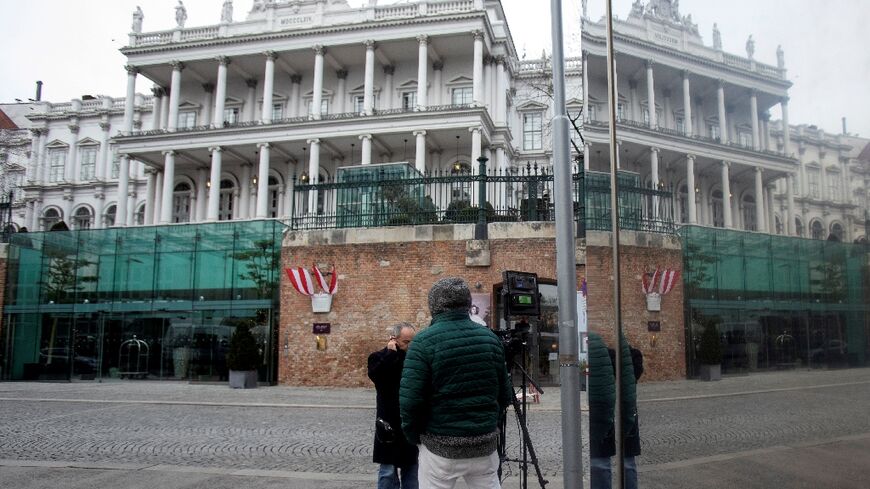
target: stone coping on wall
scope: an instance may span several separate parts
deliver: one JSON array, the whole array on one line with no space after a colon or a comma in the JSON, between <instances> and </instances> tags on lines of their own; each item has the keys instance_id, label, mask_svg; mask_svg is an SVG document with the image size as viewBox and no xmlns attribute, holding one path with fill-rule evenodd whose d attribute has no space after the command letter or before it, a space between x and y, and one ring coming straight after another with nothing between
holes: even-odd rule
<instances>
[{"instance_id":1,"label":"stone coping on wall","mask_svg":"<svg viewBox=\"0 0 870 489\"><path fill-rule=\"evenodd\" d=\"M0 259L7 259L8 257L8 252L9 244L7 243L4 243L0 244Z\"/></svg>"},{"instance_id":2,"label":"stone coping on wall","mask_svg":"<svg viewBox=\"0 0 870 489\"><path fill-rule=\"evenodd\" d=\"M445 241L465 241L474 240L474 224L440 224L428 225L369 228L357 228L299 231L286 230L283 240L283 247L385 243ZM554 222L524 222L514 223L501 222L488 224L488 240L515 239L556 238L556 227ZM681 239L676 235L630 231L620 231L620 245L625 246L646 247L676 250L681 249ZM612 246L612 233L600 231L587 232L586 246Z\"/></svg>"}]
</instances>

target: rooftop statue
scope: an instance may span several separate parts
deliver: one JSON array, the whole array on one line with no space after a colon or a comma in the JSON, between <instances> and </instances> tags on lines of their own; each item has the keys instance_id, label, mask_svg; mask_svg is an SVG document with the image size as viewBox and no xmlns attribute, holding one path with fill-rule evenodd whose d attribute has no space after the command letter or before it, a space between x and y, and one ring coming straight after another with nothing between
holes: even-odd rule
<instances>
[{"instance_id":1,"label":"rooftop statue","mask_svg":"<svg viewBox=\"0 0 870 489\"><path fill-rule=\"evenodd\" d=\"M779 69L785 69L784 52L781 45L778 45L776 52L777 60L777 65Z\"/></svg>"},{"instance_id":2,"label":"rooftop statue","mask_svg":"<svg viewBox=\"0 0 870 489\"><path fill-rule=\"evenodd\" d=\"M721 34L716 23L714 23L713 28L713 45L714 49L718 50L722 50L722 41Z\"/></svg>"},{"instance_id":3,"label":"rooftop statue","mask_svg":"<svg viewBox=\"0 0 870 489\"><path fill-rule=\"evenodd\" d=\"M178 28L183 28L186 20L187 20L187 12L182 0L178 0L178 4L175 8L176 12L176 20Z\"/></svg>"},{"instance_id":4,"label":"rooftop statue","mask_svg":"<svg viewBox=\"0 0 870 489\"><path fill-rule=\"evenodd\" d=\"M746 49L747 55L749 59L754 59L755 45L755 43L752 37L752 35L750 35L746 43Z\"/></svg>"},{"instance_id":5,"label":"rooftop statue","mask_svg":"<svg viewBox=\"0 0 870 489\"><path fill-rule=\"evenodd\" d=\"M142 27L144 16L143 12L138 5L132 15L132 23L131 28L133 33L142 33Z\"/></svg>"},{"instance_id":6,"label":"rooftop statue","mask_svg":"<svg viewBox=\"0 0 870 489\"><path fill-rule=\"evenodd\" d=\"M679 0L650 0L650 1L646 8L647 12L655 17L677 23L682 23L683 20L679 13ZM633 11L641 2L637 0L633 6Z\"/></svg>"},{"instance_id":7,"label":"rooftop statue","mask_svg":"<svg viewBox=\"0 0 870 489\"><path fill-rule=\"evenodd\" d=\"M221 16L221 23L232 23L233 7L232 0L224 0Z\"/></svg>"}]
</instances>

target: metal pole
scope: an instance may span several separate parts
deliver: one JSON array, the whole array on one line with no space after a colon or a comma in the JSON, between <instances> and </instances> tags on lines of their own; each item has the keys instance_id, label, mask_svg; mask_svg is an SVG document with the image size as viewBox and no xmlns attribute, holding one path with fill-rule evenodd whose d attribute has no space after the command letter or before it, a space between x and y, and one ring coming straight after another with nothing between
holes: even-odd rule
<instances>
[{"instance_id":1,"label":"metal pole","mask_svg":"<svg viewBox=\"0 0 870 489\"><path fill-rule=\"evenodd\" d=\"M582 449L580 394L579 343L577 331L577 287L573 221L572 168L570 159L569 120L566 108L562 19L562 0L551 0L551 21L553 54L552 63L554 110L552 123L554 139L553 153L558 294L560 379L561 387L561 411L563 458L563 484L565 488L583 488Z\"/></svg>"},{"instance_id":2,"label":"metal pole","mask_svg":"<svg viewBox=\"0 0 870 489\"><path fill-rule=\"evenodd\" d=\"M624 489L624 462L622 418L622 360L621 295L619 245L619 219L617 166L616 111L616 88L615 84L616 76L614 60L613 33L612 0L606 0L607 44L607 61L608 103L610 114L609 134L610 139L611 201L612 262L614 282L614 294L613 298L615 325L615 374L616 396L614 419L615 446L617 459L616 482L616 488Z\"/></svg>"}]
</instances>

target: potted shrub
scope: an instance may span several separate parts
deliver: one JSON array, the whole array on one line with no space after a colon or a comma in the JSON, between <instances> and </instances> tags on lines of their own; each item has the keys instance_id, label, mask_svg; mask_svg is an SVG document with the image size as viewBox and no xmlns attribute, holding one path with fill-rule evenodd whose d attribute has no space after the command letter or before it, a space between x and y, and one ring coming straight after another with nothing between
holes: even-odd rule
<instances>
[{"instance_id":1,"label":"potted shrub","mask_svg":"<svg viewBox=\"0 0 870 489\"><path fill-rule=\"evenodd\" d=\"M226 356L226 361L229 372L229 384L231 388L257 388L257 369L260 363L260 353L255 338L251 333L247 324L240 324L236 328L231 338Z\"/></svg>"},{"instance_id":2,"label":"potted shrub","mask_svg":"<svg viewBox=\"0 0 870 489\"><path fill-rule=\"evenodd\" d=\"M704 327L697 353L697 358L700 364L700 379L706 381L721 380L721 371L722 353L717 324L711 320L707 320L702 323Z\"/></svg>"}]
</instances>

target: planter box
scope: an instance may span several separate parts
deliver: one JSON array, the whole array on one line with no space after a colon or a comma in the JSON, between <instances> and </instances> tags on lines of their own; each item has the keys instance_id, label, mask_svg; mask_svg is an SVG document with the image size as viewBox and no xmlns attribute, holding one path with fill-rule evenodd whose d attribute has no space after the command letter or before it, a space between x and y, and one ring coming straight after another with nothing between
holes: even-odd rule
<instances>
[{"instance_id":1,"label":"planter box","mask_svg":"<svg viewBox=\"0 0 870 489\"><path fill-rule=\"evenodd\" d=\"M229 387L236 389L242 388L240 389L257 388L257 370L247 371L241 371L229 370Z\"/></svg>"},{"instance_id":2,"label":"planter box","mask_svg":"<svg viewBox=\"0 0 870 489\"><path fill-rule=\"evenodd\" d=\"M716 381L721 380L721 364L711 365L706 365L702 364L700 367L700 379L706 381Z\"/></svg>"}]
</instances>

